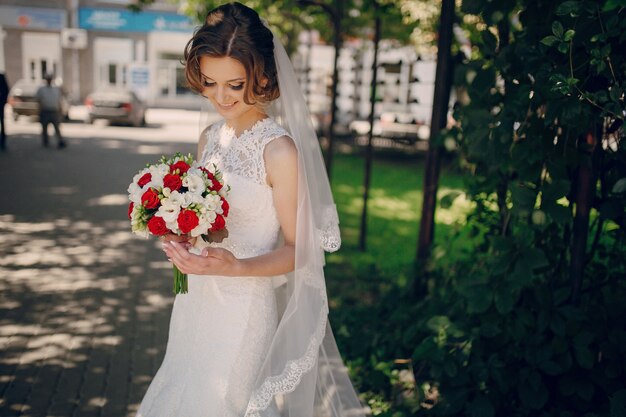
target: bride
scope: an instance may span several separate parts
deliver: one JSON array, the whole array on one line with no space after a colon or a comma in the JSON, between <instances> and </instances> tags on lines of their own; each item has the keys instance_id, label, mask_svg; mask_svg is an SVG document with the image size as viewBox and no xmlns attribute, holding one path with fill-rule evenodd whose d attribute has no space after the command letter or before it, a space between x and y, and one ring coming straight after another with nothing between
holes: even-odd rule
<instances>
[{"instance_id":1,"label":"bride","mask_svg":"<svg viewBox=\"0 0 626 417\"><path fill-rule=\"evenodd\" d=\"M165 357L139 408L138 417L249 417L258 416L307 417L332 417L363 416L367 413L359 402L340 357L327 319L328 307L323 270L324 252L338 250L340 243L338 220L320 150L302 94L285 50L253 10L239 3L229 3L212 10L187 45L185 52L186 77L192 89L206 97L224 119L206 128L199 139L198 158L202 165L214 164L222 171L224 180L231 188L229 195L228 236L219 243L192 242L169 236L162 245L168 259L189 276L189 293L175 296Z\"/></svg>"}]
</instances>

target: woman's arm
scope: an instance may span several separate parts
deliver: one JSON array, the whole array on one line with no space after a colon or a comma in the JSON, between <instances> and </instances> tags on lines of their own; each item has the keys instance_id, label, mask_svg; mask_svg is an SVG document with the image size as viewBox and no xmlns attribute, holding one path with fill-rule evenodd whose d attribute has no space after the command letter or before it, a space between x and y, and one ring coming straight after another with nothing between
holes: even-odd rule
<instances>
[{"instance_id":1,"label":"woman's arm","mask_svg":"<svg viewBox=\"0 0 626 417\"><path fill-rule=\"evenodd\" d=\"M221 248L205 248L201 256L189 253L183 245L175 242L164 242L163 247L168 257L183 273L203 275L248 276L273 276L282 274L292 271L295 266L295 241L296 237L298 165L297 150L292 140L286 136L275 139L266 146L264 154L268 183L272 188L273 201L284 238L284 245L269 253L255 257L237 260L231 252Z\"/></svg>"}]
</instances>

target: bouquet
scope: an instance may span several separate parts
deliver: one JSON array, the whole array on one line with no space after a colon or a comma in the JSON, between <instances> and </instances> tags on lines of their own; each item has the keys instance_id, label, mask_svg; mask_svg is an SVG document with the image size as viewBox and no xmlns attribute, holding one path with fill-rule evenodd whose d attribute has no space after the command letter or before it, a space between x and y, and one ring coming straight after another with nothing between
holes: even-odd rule
<instances>
[{"instance_id":1,"label":"bouquet","mask_svg":"<svg viewBox=\"0 0 626 417\"><path fill-rule=\"evenodd\" d=\"M200 237L210 242L210 234L221 231L225 232L226 220L229 210L229 205L226 199L230 187L224 185L221 173L215 165L206 168L199 165L189 153L186 157L177 152L172 158L163 157L155 164L149 164L135 175L128 189L130 204L128 208L128 214L133 232L146 237L150 235L159 236L169 234L184 235L194 237ZM182 273L174 264L174 294L188 293L187 275Z\"/></svg>"}]
</instances>

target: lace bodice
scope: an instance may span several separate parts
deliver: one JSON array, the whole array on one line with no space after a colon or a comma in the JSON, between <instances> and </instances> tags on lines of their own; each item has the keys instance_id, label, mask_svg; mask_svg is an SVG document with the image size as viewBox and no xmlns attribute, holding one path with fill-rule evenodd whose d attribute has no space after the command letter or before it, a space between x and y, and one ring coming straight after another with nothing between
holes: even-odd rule
<instances>
[{"instance_id":1,"label":"lace bodice","mask_svg":"<svg viewBox=\"0 0 626 417\"><path fill-rule=\"evenodd\" d=\"M238 258L253 257L272 250L277 243L280 227L272 197L272 188L267 184L264 157L265 146L274 139L283 136L288 136L288 133L271 118L266 118L255 123L251 128L236 136L234 130L222 121L210 126L206 132L207 142L201 158L201 164L206 165L215 164L223 174L225 183L231 187L228 199L230 210L227 220L228 238L219 244L210 244L228 249Z\"/></svg>"}]
</instances>

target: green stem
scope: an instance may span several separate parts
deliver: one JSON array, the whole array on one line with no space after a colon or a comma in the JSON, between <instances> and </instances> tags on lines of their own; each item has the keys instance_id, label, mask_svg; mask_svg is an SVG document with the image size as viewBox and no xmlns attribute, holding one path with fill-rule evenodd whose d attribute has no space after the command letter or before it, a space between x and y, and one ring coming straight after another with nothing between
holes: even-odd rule
<instances>
[{"instance_id":1,"label":"green stem","mask_svg":"<svg viewBox=\"0 0 626 417\"><path fill-rule=\"evenodd\" d=\"M174 276L174 281L173 292L176 296L176 294L184 294L188 293L188 279L187 274L182 273L177 267L176 265L173 266Z\"/></svg>"}]
</instances>

